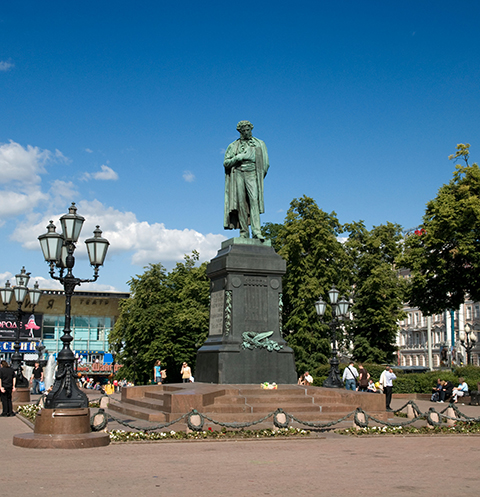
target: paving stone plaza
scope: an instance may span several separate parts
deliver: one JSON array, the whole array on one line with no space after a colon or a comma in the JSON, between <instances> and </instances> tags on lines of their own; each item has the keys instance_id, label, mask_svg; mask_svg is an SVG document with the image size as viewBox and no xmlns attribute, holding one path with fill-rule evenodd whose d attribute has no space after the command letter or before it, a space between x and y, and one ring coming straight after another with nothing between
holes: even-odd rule
<instances>
[{"instance_id":1,"label":"paving stone plaza","mask_svg":"<svg viewBox=\"0 0 480 497\"><path fill-rule=\"evenodd\" d=\"M29 429L18 417L1 419L0 440L4 455L0 479L2 494L14 497L26 495L39 496L69 495L73 497L89 495L194 496L328 495L335 496L404 496L421 495L425 496L478 495L478 465L480 454L480 436L427 436L354 438L328 433L305 439L264 439L248 441L169 441L154 443L113 444L101 448L76 450L58 449L25 449L11 445L13 435ZM479 416L480 407L459 405L461 411L470 416ZM418 400L419 407L425 411L434 404ZM393 399L393 409L403 406L405 399Z\"/></svg>"}]
</instances>

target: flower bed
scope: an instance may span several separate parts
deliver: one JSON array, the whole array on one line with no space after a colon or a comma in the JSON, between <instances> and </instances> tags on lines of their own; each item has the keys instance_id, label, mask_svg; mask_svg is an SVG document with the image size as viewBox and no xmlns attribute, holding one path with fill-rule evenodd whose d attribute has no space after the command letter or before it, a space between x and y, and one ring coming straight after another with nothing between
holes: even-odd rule
<instances>
[{"instance_id":1,"label":"flower bed","mask_svg":"<svg viewBox=\"0 0 480 497\"><path fill-rule=\"evenodd\" d=\"M36 404L26 404L18 407L17 412L22 415L34 424L36 417L37 413L41 410L40 406ZM89 405L90 408L99 408L99 402L90 402Z\"/></svg>"},{"instance_id":2,"label":"flower bed","mask_svg":"<svg viewBox=\"0 0 480 497\"><path fill-rule=\"evenodd\" d=\"M480 434L480 423L458 422L453 426L436 426L432 428L425 426L420 427L408 426L375 426L357 429L354 428L335 430L335 433L343 435L357 436L372 435L378 436L385 435L413 435L453 434Z\"/></svg>"},{"instance_id":3,"label":"flower bed","mask_svg":"<svg viewBox=\"0 0 480 497\"><path fill-rule=\"evenodd\" d=\"M168 440L189 440L212 439L240 439L265 438L280 437L307 436L311 432L301 429L292 427L275 430L268 429L262 430L242 430L228 431L224 429L220 431L216 431L211 429L197 432L196 431L187 433L179 431L159 432L151 432L147 433L143 431L132 432L121 430L113 430L109 432L111 442L155 441Z\"/></svg>"}]
</instances>

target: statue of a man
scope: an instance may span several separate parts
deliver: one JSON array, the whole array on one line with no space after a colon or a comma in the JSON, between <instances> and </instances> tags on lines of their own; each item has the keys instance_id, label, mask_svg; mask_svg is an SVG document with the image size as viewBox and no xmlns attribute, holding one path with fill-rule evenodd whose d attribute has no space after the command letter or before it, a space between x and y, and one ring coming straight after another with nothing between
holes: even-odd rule
<instances>
[{"instance_id":1,"label":"statue of a man","mask_svg":"<svg viewBox=\"0 0 480 497\"><path fill-rule=\"evenodd\" d=\"M251 225L252 238L263 239L260 228L260 214L264 212L264 194L263 181L269 167L267 149L264 142L252 136L253 125L248 121L241 121L236 125L241 137L229 145L226 151L224 160L225 174L225 196L224 229L240 229L240 237L249 238L249 225Z\"/></svg>"}]
</instances>

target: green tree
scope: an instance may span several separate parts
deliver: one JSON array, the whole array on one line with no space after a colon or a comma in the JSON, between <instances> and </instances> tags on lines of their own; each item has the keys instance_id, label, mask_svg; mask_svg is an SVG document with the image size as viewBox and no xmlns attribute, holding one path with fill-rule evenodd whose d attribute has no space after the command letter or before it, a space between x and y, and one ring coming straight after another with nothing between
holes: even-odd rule
<instances>
[{"instance_id":1,"label":"green tree","mask_svg":"<svg viewBox=\"0 0 480 497\"><path fill-rule=\"evenodd\" d=\"M469 164L469 144L458 144L456 153L448 157L452 160L460 160L464 163L457 164L451 181L440 188L436 198L428 202L422 225L415 233L407 237L405 242L406 248L402 264L411 270L411 284L409 290L409 300L411 304L417 306L426 314L438 313L448 309L456 309L465 301L467 294L475 301L480 300L480 170L477 164Z\"/></svg>"},{"instance_id":2,"label":"green tree","mask_svg":"<svg viewBox=\"0 0 480 497\"><path fill-rule=\"evenodd\" d=\"M351 336L354 346L354 355L357 360L380 363L392 360L396 349L395 341L398 330L398 320L404 318L403 307L403 301L405 290L405 283L399 276L395 266L396 259L401 255L402 239L401 227L396 224L389 223L375 227L369 232L362 221L345 225L345 230L350 233L345 247L349 260L348 266L352 269L353 286L354 290L352 311L353 317L350 328Z\"/></svg>"},{"instance_id":3,"label":"green tree","mask_svg":"<svg viewBox=\"0 0 480 497\"><path fill-rule=\"evenodd\" d=\"M345 268L345 255L342 245L337 238L343 229L334 212L328 214L320 210L313 199L304 196L292 201L283 226L278 230L278 225L274 226L275 240L279 253L287 262L287 270L283 280L283 330L285 338L295 353L297 371L313 370L318 364L327 362L330 355L330 343L327 326L319 321L316 315L314 304L320 296L325 296L334 283L341 291L348 293L349 281Z\"/></svg>"},{"instance_id":4,"label":"green tree","mask_svg":"<svg viewBox=\"0 0 480 497\"><path fill-rule=\"evenodd\" d=\"M131 297L120 302L120 315L109 338L111 346L121 351L116 361L123 364L121 375L145 384L153 375L153 365L158 358L162 361L162 365L167 367L168 380L172 381L180 377L179 373L182 362L187 361L194 371L197 348L203 343L208 333L209 305L209 283L206 274L206 262L196 267L199 257L197 251L190 255L186 255L183 262L177 264L169 274L161 264L150 264L142 275L138 275L129 281Z\"/></svg>"}]
</instances>

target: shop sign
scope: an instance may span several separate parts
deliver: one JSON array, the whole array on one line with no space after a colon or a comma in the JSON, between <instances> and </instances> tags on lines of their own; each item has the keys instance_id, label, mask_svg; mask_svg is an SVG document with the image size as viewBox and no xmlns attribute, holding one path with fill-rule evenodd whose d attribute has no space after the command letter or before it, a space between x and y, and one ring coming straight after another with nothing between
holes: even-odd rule
<instances>
[{"instance_id":1,"label":"shop sign","mask_svg":"<svg viewBox=\"0 0 480 497\"><path fill-rule=\"evenodd\" d=\"M38 342L21 342L20 345L20 352L36 352L36 347L38 344ZM14 352L14 342L12 341L7 341L5 342L0 342L0 351L3 352Z\"/></svg>"},{"instance_id":2,"label":"shop sign","mask_svg":"<svg viewBox=\"0 0 480 497\"><path fill-rule=\"evenodd\" d=\"M20 322L20 340L41 340L41 332L43 317L44 315L24 313ZM15 340L17 329L17 322L15 313L2 311L4 312L0 312L0 340Z\"/></svg>"}]
</instances>

